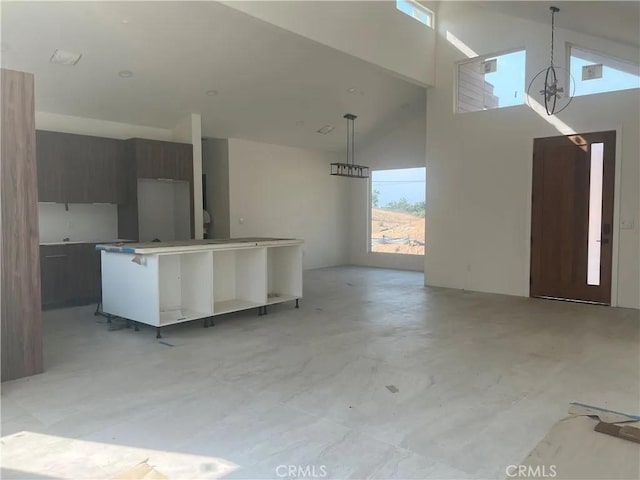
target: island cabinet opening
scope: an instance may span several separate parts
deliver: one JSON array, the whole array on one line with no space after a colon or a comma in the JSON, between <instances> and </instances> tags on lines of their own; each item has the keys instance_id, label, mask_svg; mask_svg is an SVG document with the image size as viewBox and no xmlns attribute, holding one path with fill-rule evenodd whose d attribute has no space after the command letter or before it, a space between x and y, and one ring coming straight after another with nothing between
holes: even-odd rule
<instances>
[{"instance_id":1,"label":"island cabinet opening","mask_svg":"<svg viewBox=\"0 0 640 480\"><path fill-rule=\"evenodd\" d=\"M186 253L158 255L159 283L159 326L163 326L213 315L213 272L211 268L212 252L196 252L194 253Z\"/></svg>"},{"instance_id":2,"label":"island cabinet opening","mask_svg":"<svg viewBox=\"0 0 640 480\"><path fill-rule=\"evenodd\" d=\"M250 248L242 249L212 252L214 277L213 284L214 315L255 307L259 307L265 304L267 295L266 248Z\"/></svg>"},{"instance_id":3,"label":"island cabinet opening","mask_svg":"<svg viewBox=\"0 0 640 480\"><path fill-rule=\"evenodd\" d=\"M302 297L302 249L301 245L295 245L291 246L281 246L271 247L267 249L267 304L274 304L294 300Z\"/></svg>"}]
</instances>

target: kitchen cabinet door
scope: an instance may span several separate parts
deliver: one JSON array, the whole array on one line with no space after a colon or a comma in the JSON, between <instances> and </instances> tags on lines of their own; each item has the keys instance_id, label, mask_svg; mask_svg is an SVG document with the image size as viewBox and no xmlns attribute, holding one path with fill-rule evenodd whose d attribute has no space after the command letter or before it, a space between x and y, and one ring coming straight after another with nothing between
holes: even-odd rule
<instances>
[{"instance_id":1,"label":"kitchen cabinet door","mask_svg":"<svg viewBox=\"0 0 640 480\"><path fill-rule=\"evenodd\" d=\"M70 276L70 252L66 245L58 246L40 246L41 279L42 306L46 308L57 305L62 305L68 302L72 298L73 292L73 288Z\"/></svg>"},{"instance_id":2,"label":"kitchen cabinet door","mask_svg":"<svg viewBox=\"0 0 640 480\"><path fill-rule=\"evenodd\" d=\"M135 139L135 158L137 169L137 177L153 179L162 178L172 178L167 176L165 164L167 155L166 148L164 148L164 142L160 142L151 140Z\"/></svg>"},{"instance_id":3,"label":"kitchen cabinet door","mask_svg":"<svg viewBox=\"0 0 640 480\"><path fill-rule=\"evenodd\" d=\"M100 259L99 252L94 249L96 244L90 243L82 244L72 244L67 247L69 254L69 260L70 282L73 286L72 302L78 304L95 302L99 301L101 291L100 286L101 281L100 276Z\"/></svg>"},{"instance_id":4,"label":"kitchen cabinet door","mask_svg":"<svg viewBox=\"0 0 640 480\"><path fill-rule=\"evenodd\" d=\"M65 157L62 163L63 187L64 203L92 203L92 188L90 170L92 163L86 159L91 157L92 152L91 143L91 137L68 134L62 134L65 144Z\"/></svg>"},{"instance_id":5,"label":"kitchen cabinet door","mask_svg":"<svg viewBox=\"0 0 640 480\"><path fill-rule=\"evenodd\" d=\"M38 201L43 202L52 202L63 203L65 200L62 181L63 177L63 165L66 154L66 145L62 136L56 132L42 131L36 131L36 155L38 186Z\"/></svg>"},{"instance_id":6,"label":"kitchen cabinet door","mask_svg":"<svg viewBox=\"0 0 640 480\"><path fill-rule=\"evenodd\" d=\"M88 184L90 188L87 194L92 203L123 203L125 195L125 183L121 181L120 171L122 167L122 159L124 155L121 141L107 138L92 137L88 137L88 142L86 147L87 153L84 159L88 166Z\"/></svg>"},{"instance_id":7,"label":"kitchen cabinet door","mask_svg":"<svg viewBox=\"0 0 640 480\"><path fill-rule=\"evenodd\" d=\"M101 283L100 254L95 249L95 243L82 243L80 244L46 245L40 246L41 258L41 280L42 304L44 308L48 308L95 303L101 299Z\"/></svg>"},{"instance_id":8,"label":"kitchen cabinet door","mask_svg":"<svg viewBox=\"0 0 640 480\"><path fill-rule=\"evenodd\" d=\"M137 165L137 178L161 179L188 180L192 178L192 145L188 144L140 139L134 139L135 160Z\"/></svg>"},{"instance_id":9,"label":"kitchen cabinet door","mask_svg":"<svg viewBox=\"0 0 640 480\"><path fill-rule=\"evenodd\" d=\"M180 180L193 181L193 149L191 144L175 144L174 153L174 157L176 165L175 169L176 169L175 179Z\"/></svg>"}]
</instances>

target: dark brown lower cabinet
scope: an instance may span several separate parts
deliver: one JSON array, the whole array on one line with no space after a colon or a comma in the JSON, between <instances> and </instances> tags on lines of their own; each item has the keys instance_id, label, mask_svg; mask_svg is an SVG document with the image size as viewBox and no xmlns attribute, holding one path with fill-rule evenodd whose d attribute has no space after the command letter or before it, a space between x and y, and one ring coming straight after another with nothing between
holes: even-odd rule
<instances>
[{"instance_id":1,"label":"dark brown lower cabinet","mask_svg":"<svg viewBox=\"0 0 640 480\"><path fill-rule=\"evenodd\" d=\"M55 308L73 305L80 305L100 302L101 295L101 283L100 254L95 249L95 243L80 243L82 244L42 245L40 254L41 272L42 304L43 309Z\"/></svg>"}]
</instances>

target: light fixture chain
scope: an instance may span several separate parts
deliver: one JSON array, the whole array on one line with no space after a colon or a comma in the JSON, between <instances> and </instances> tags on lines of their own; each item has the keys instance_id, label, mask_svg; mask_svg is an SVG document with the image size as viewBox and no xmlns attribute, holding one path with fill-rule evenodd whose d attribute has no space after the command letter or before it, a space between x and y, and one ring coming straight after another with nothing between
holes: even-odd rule
<instances>
[{"instance_id":1,"label":"light fixture chain","mask_svg":"<svg viewBox=\"0 0 640 480\"><path fill-rule=\"evenodd\" d=\"M554 42L555 20L555 14L556 12L553 6L552 8L552 20L551 25L552 29L551 36L551 47L550 64L552 68L554 65Z\"/></svg>"}]
</instances>

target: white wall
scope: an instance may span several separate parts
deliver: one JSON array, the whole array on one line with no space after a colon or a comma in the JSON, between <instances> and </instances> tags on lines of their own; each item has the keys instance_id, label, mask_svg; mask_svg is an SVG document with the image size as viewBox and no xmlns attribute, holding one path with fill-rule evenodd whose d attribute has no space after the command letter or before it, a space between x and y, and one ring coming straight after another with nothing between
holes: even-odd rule
<instances>
[{"instance_id":1,"label":"white wall","mask_svg":"<svg viewBox=\"0 0 640 480\"><path fill-rule=\"evenodd\" d=\"M206 176L207 210L211 217L211 222L208 233L210 238L230 238L229 183L229 152L227 139L204 139L202 142L203 172Z\"/></svg>"},{"instance_id":2,"label":"white wall","mask_svg":"<svg viewBox=\"0 0 640 480\"><path fill-rule=\"evenodd\" d=\"M548 65L549 44L548 29L539 24L485 12L469 3L443 2L439 8L435 88L428 90L427 109L427 238L428 252L425 258L425 283L432 285L525 296L529 295L530 221L531 174L533 138L569 133L567 128L557 128L526 106L463 114L453 114L454 62L467 57L445 39L447 29L480 55L523 46L527 48L527 80ZM640 287L639 277L640 239L638 234L640 151L638 142L640 99L638 89L576 98L568 109L558 115L558 119L576 132L600 131L621 128L619 183L618 193L620 201L620 219L635 220L635 229L621 230L614 224L614 233L619 240L618 285L617 305L638 308ZM624 58L638 60L638 49L560 29L556 36L556 48L562 52L566 41Z\"/></svg>"},{"instance_id":3,"label":"white wall","mask_svg":"<svg viewBox=\"0 0 640 480\"><path fill-rule=\"evenodd\" d=\"M64 204L40 202L38 215L40 243L62 242L66 237L71 241L103 242L112 241L118 239L117 226L117 205L107 204L68 204L67 211Z\"/></svg>"},{"instance_id":4,"label":"white wall","mask_svg":"<svg viewBox=\"0 0 640 480\"><path fill-rule=\"evenodd\" d=\"M227 1L221 3L267 22L382 67L406 79L422 85L432 85L434 77L433 61L434 57L435 35L434 30L413 19L396 9L395 1ZM432 10L436 10L438 5L434 2L420 2Z\"/></svg>"},{"instance_id":5,"label":"white wall","mask_svg":"<svg viewBox=\"0 0 640 480\"><path fill-rule=\"evenodd\" d=\"M425 153L426 111L419 110L386 125L384 131L371 136L371 140L360 146L356 145L356 162L369 166L373 170L421 167L425 166ZM370 181L351 179L350 184L351 205L349 255L350 263L356 265L424 271L424 256L368 252L369 236L370 236L368 220L370 209L369 195Z\"/></svg>"},{"instance_id":6,"label":"white wall","mask_svg":"<svg viewBox=\"0 0 640 480\"><path fill-rule=\"evenodd\" d=\"M329 164L337 160L336 155L328 152L274 145L238 139L229 139L230 219L230 237L264 236L269 237L300 238L305 240L303 264L305 269L323 267L348 263L348 190L351 184L347 179L331 176Z\"/></svg>"}]
</instances>

